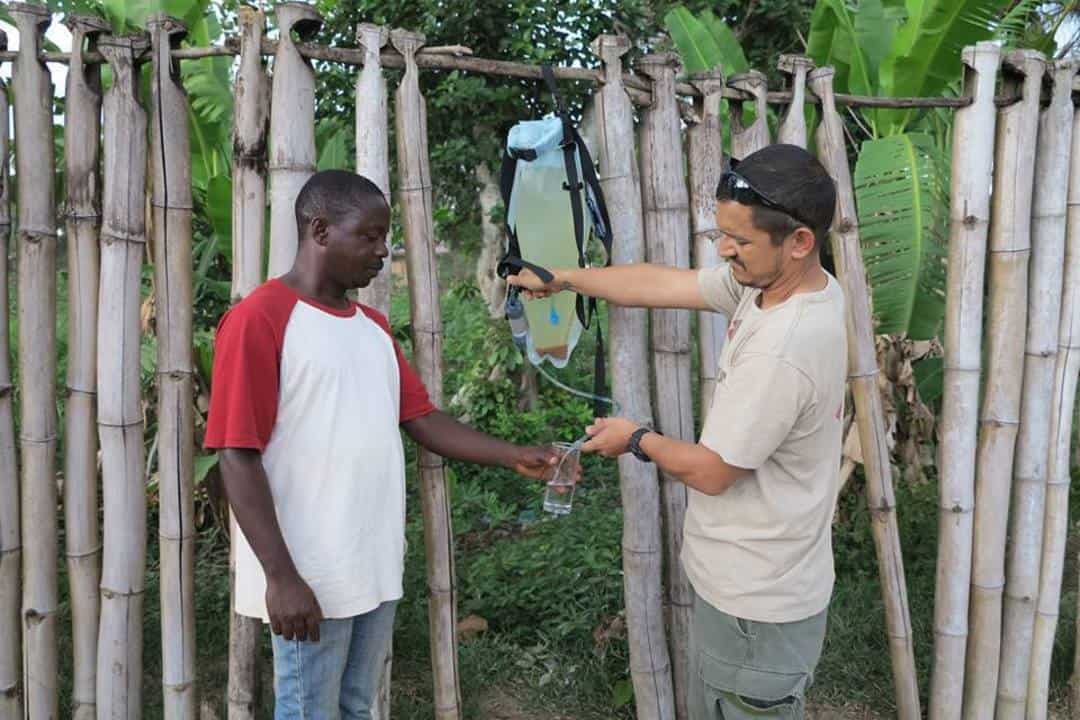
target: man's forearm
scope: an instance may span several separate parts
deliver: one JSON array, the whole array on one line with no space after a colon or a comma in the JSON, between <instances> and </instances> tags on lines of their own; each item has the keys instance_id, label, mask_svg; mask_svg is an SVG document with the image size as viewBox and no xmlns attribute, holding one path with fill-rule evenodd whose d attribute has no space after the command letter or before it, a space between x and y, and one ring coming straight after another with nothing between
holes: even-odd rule
<instances>
[{"instance_id":1,"label":"man's forearm","mask_svg":"<svg viewBox=\"0 0 1080 720\"><path fill-rule=\"evenodd\" d=\"M718 495L725 491L741 477L745 476L749 471L729 465L716 453L702 445L669 438L655 433L647 433L641 438L640 447L662 471L698 491L710 495Z\"/></svg>"},{"instance_id":2,"label":"man's forearm","mask_svg":"<svg viewBox=\"0 0 1080 720\"><path fill-rule=\"evenodd\" d=\"M697 276L694 270L642 263L597 268L572 268L554 270L554 284L564 290L571 290L586 296L599 298L620 306L635 307L658 307L707 309L697 287Z\"/></svg>"},{"instance_id":3,"label":"man's forearm","mask_svg":"<svg viewBox=\"0 0 1080 720\"><path fill-rule=\"evenodd\" d=\"M296 569L281 532L269 487L269 483L258 452L251 450L226 449L221 452L221 471L227 497L237 522L267 576L284 576L297 573Z\"/></svg>"},{"instance_id":4,"label":"man's forearm","mask_svg":"<svg viewBox=\"0 0 1080 720\"><path fill-rule=\"evenodd\" d=\"M513 466L517 457L517 447L512 444L471 428L441 411L436 411L422 417L406 422L402 426L415 441L430 451L447 458L484 465L495 465L509 468Z\"/></svg>"}]
</instances>

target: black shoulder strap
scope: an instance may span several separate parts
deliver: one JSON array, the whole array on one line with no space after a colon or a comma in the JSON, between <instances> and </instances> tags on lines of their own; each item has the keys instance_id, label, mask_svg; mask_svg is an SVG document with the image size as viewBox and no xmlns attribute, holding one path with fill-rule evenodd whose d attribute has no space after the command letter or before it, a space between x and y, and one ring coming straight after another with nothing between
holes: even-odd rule
<instances>
[{"instance_id":1,"label":"black shoulder strap","mask_svg":"<svg viewBox=\"0 0 1080 720\"><path fill-rule=\"evenodd\" d=\"M569 192L574 226L575 240L578 251L579 267L585 266L584 246L584 213L581 197L583 187L578 177L577 161L574 155L577 147L574 137L575 130L567 114L557 87L552 69L549 65L542 65L542 73L548 88L552 95L556 110L562 124L563 136L560 147L563 151L567 181L563 187Z\"/></svg>"},{"instance_id":2,"label":"black shoulder strap","mask_svg":"<svg viewBox=\"0 0 1080 720\"><path fill-rule=\"evenodd\" d=\"M512 270L527 268L531 270L544 282L551 282L553 275L549 270L523 259L521 255L520 247L516 234L509 224L509 215L510 199L516 170L517 158L509 152L505 152L500 172L499 185L506 217L505 226L507 237L507 248L496 269L498 276L504 278L510 274L516 274Z\"/></svg>"}]
</instances>

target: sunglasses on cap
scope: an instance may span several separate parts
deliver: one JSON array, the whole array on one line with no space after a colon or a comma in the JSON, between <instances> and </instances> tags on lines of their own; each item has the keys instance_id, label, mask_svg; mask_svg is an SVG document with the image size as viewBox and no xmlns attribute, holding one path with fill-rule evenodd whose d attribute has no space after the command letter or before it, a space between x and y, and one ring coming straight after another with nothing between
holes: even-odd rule
<instances>
[{"instance_id":1,"label":"sunglasses on cap","mask_svg":"<svg viewBox=\"0 0 1080 720\"><path fill-rule=\"evenodd\" d=\"M718 199L729 199L743 205L758 205L784 213L807 227L813 227L796 212L770 198L764 193L758 190L745 178L731 168L723 173L718 184L717 194Z\"/></svg>"}]
</instances>

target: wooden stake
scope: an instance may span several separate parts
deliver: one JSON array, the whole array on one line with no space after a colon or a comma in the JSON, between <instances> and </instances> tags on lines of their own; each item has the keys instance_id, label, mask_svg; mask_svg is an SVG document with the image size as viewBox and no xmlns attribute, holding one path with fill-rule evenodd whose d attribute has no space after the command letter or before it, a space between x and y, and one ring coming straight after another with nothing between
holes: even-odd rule
<instances>
[{"instance_id":1,"label":"wooden stake","mask_svg":"<svg viewBox=\"0 0 1080 720\"><path fill-rule=\"evenodd\" d=\"M146 529L145 460L143 449L143 424L140 384L140 293L145 234L146 145L147 117L138 100L135 60L148 46L145 36L103 37L99 46L113 73L113 84L104 97L104 188L98 335L99 435L101 446L104 511L104 546L101 591L101 618L97 667L104 669L97 676L98 718L138 720L142 712L143 595L145 587Z\"/></svg>"},{"instance_id":2,"label":"wooden stake","mask_svg":"<svg viewBox=\"0 0 1080 720\"><path fill-rule=\"evenodd\" d=\"M647 260L652 263L683 268L690 267L689 206L679 112L675 92L675 78L679 63L674 52L643 56L637 68L652 81L652 105L643 113L640 128L640 152L642 197ZM660 430L667 436L690 442L696 442L691 385L691 361L690 312L683 310L651 310L651 343L657 415ZM689 632L693 603L693 592L681 562L684 518L687 500L686 486L675 477L662 473L661 502L665 553L666 609L673 674L676 717L682 720L688 717L686 699L689 682Z\"/></svg>"},{"instance_id":3,"label":"wooden stake","mask_svg":"<svg viewBox=\"0 0 1080 720\"><path fill-rule=\"evenodd\" d=\"M988 41L963 50L965 95L972 97L974 103L956 113L953 134L950 234L946 306L943 414L940 428L939 469L940 496L939 549L935 597L935 651L929 716L935 720L961 717L971 569L975 463L982 332L982 308L987 230L990 213L990 187L996 117L993 95L1001 47Z\"/></svg>"},{"instance_id":4,"label":"wooden stake","mask_svg":"<svg viewBox=\"0 0 1080 720\"><path fill-rule=\"evenodd\" d=\"M280 35L274 60L270 117L270 247L268 277L278 277L289 270L295 258L298 238L295 214L295 200L301 188L316 169L317 159L314 134L315 76L310 62L299 54L293 39L293 31L304 41L314 36L321 27L322 19L313 6L302 2L282 2L274 6Z\"/></svg>"},{"instance_id":5,"label":"wooden stake","mask_svg":"<svg viewBox=\"0 0 1080 720\"><path fill-rule=\"evenodd\" d=\"M235 88L234 123L232 231L233 255L231 298L235 304L264 281L263 271L266 216L267 135L269 115L269 91L267 74L259 51L266 19L262 11L247 5L240 5L238 12L240 31L240 59ZM262 620L237 614L233 608L235 576L234 555L230 545L230 626L227 707L228 720L254 720L259 714L259 646L263 633ZM236 537L239 530L230 510L230 538Z\"/></svg>"},{"instance_id":6,"label":"wooden stake","mask_svg":"<svg viewBox=\"0 0 1080 720\"><path fill-rule=\"evenodd\" d=\"M716 202L715 195L723 166L720 108L723 75L718 69L693 76L691 80L702 96L694 102L695 116L688 129L688 147L690 216L693 239L693 263L696 268L714 267L722 263L715 244L718 237L715 215ZM700 386L700 406L703 417L711 408L720 353L726 334L728 319L724 314L701 310L697 315L701 381Z\"/></svg>"},{"instance_id":7,"label":"wooden stake","mask_svg":"<svg viewBox=\"0 0 1080 720\"><path fill-rule=\"evenodd\" d=\"M22 463L21 485L23 545L22 629L23 637L23 686L27 718L58 717L58 680L56 615L58 600L57 577L57 487L55 473L56 437L56 228L54 198L54 159L52 127L52 88L47 70L37 56L51 17L45 6L27 3L9 3L9 11L19 30L20 48L13 75L15 121L16 177L18 185L17 254L18 353L20 393L20 447Z\"/></svg>"},{"instance_id":8,"label":"wooden stake","mask_svg":"<svg viewBox=\"0 0 1080 720\"><path fill-rule=\"evenodd\" d=\"M151 142L153 255L154 259L157 333L159 525L163 703L165 720L195 720L198 711L195 666L194 557L195 548L193 442L194 421L192 348L193 344L192 212L191 167L187 98L180 80L179 65L169 54L186 36L186 26L161 12L148 18L153 51Z\"/></svg>"},{"instance_id":9,"label":"wooden stake","mask_svg":"<svg viewBox=\"0 0 1080 720\"><path fill-rule=\"evenodd\" d=\"M268 79L259 49L265 26L265 17L262 11L248 5L241 5L238 10L240 30L240 58L235 87L233 139L233 199L232 216L233 276L231 294L232 302L237 302L263 282L263 273L266 202L267 138L269 107Z\"/></svg>"},{"instance_id":10,"label":"wooden stake","mask_svg":"<svg viewBox=\"0 0 1080 720\"><path fill-rule=\"evenodd\" d=\"M22 633L19 620L21 605L21 543L19 482L14 431L10 361L8 293L0 294L0 720L21 720L23 716L21 676ZM0 287L9 288L8 257L11 226L10 210L9 135L9 103L6 84L0 81ZM0 49L7 49L7 35L0 29Z\"/></svg>"},{"instance_id":11,"label":"wooden stake","mask_svg":"<svg viewBox=\"0 0 1080 720\"><path fill-rule=\"evenodd\" d=\"M779 126L777 133L777 143L792 144L805 148L807 144L807 131L805 113L806 95L805 91L807 74L814 68L814 61L807 56L783 54L779 57L778 68L781 72L791 77L792 100Z\"/></svg>"},{"instance_id":12,"label":"wooden stake","mask_svg":"<svg viewBox=\"0 0 1080 720\"><path fill-rule=\"evenodd\" d=\"M1045 63L1041 55L1032 51L1018 51L1004 56L1005 84L1010 90L1022 90L1023 101L998 111L988 265L989 289L986 347L987 372L983 395L977 453L971 591L969 618L971 625L967 647L963 717L972 720L993 716L1000 659L1002 596L1005 579L1005 546L1014 455L1020 414L1024 351L1017 339L1026 335L1032 194L1035 159L1034 146L1039 123L1039 96Z\"/></svg>"},{"instance_id":13,"label":"wooden stake","mask_svg":"<svg viewBox=\"0 0 1080 720\"><path fill-rule=\"evenodd\" d=\"M741 102L732 102L730 112L732 158L739 160L771 143L767 121L767 78L761 71L751 70L729 77L728 86L751 96L755 115L754 121L747 125L743 123L743 108Z\"/></svg>"},{"instance_id":14,"label":"wooden stake","mask_svg":"<svg viewBox=\"0 0 1080 720\"><path fill-rule=\"evenodd\" d=\"M618 461L625 519L622 541L625 597L631 672L639 720L665 720L675 717L672 673L663 624L662 591L663 559L661 541L659 484L655 467L624 454ZM602 61L603 82L595 96L598 131L598 175L612 222L613 264L626 264L645 261L643 218L636 160L632 107L622 82L622 57L629 49L629 41L623 36L601 35L591 43L591 50ZM652 412L649 394L647 310L612 306L609 315L613 396L627 418L639 423L652 423Z\"/></svg>"},{"instance_id":15,"label":"wooden stake","mask_svg":"<svg viewBox=\"0 0 1080 720\"><path fill-rule=\"evenodd\" d=\"M442 406L442 327L432 212L432 194L427 137L426 106L419 87L419 73L414 56L425 40L423 35L395 29L390 35L392 44L404 56L406 69L395 95L395 109L399 195L406 246L413 333L414 357L418 372L436 406ZM429 593L429 623L434 682L435 720L456 720L462 714L456 641L456 582L454 568L453 537L445 466L442 457L420 447L419 454Z\"/></svg>"},{"instance_id":16,"label":"wooden stake","mask_svg":"<svg viewBox=\"0 0 1080 720\"><path fill-rule=\"evenodd\" d=\"M357 42L365 51L365 64L356 81L356 173L371 179L382 191L390 204L388 104L387 87L380 60L380 51L389 39L389 28L368 24L361 24L357 30ZM386 262L384 268L368 287L358 289L358 299L389 317L391 286L391 262Z\"/></svg>"},{"instance_id":17,"label":"wooden stake","mask_svg":"<svg viewBox=\"0 0 1080 720\"><path fill-rule=\"evenodd\" d=\"M855 404L855 416L864 457L867 503L871 514L895 687L898 717L902 720L917 720L921 717L913 648L913 640L897 520L882 400L878 386L878 373L870 299L860 248L855 200L844 140L842 122L832 97L834 70L829 66L812 71L808 78L809 85L821 102L821 121L815 136L820 159L837 184L837 205L831 235L838 279L844 289L847 302L847 330L849 382Z\"/></svg>"},{"instance_id":18,"label":"wooden stake","mask_svg":"<svg viewBox=\"0 0 1080 720\"><path fill-rule=\"evenodd\" d=\"M74 15L65 21L72 34L72 61L67 77L65 96L66 227L68 262L69 318L64 498L66 554L72 615L73 658L72 715L75 720L93 720L96 713L96 675L100 601L101 553L98 487L96 413L97 385L97 326L101 200L100 152L102 91L99 66L82 64L78 59L85 50L96 50L97 36L110 30L107 22L95 15Z\"/></svg>"}]
</instances>

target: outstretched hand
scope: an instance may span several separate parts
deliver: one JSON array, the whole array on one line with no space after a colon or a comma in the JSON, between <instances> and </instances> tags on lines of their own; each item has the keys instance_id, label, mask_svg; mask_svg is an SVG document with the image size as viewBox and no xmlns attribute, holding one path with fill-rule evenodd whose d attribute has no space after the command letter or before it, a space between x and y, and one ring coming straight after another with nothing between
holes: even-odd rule
<instances>
[{"instance_id":1,"label":"outstretched hand","mask_svg":"<svg viewBox=\"0 0 1080 720\"><path fill-rule=\"evenodd\" d=\"M616 457L628 451L629 438L639 426L628 419L619 417L611 418L595 418L592 424L586 427L586 432L591 438L581 446L583 452L596 453L608 457Z\"/></svg>"},{"instance_id":2,"label":"outstretched hand","mask_svg":"<svg viewBox=\"0 0 1080 720\"><path fill-rule=\"evenodd\" d=\"M519 448L518 456L515 461L513 467L514 471L523 476L534 479L549 480L562 457L561 451L550 445L542 446L524 446ZM580 466L576 464L573 482L577 483L580 479Z\"/></svg>"},{"instance_id":3,"label":"outstretched hand","mask_svg":"<svg viewBox=\"0 0 1080 720\"><path fill-rule=\"evenodd\" d=\"M508 285L518 287L522 289L527 298L534 299L547 297L566 288L557 285L556 279L546 283L529 268L521 268L517 274L507 276L506 280Z\"/></svg>"}]
</instances>

